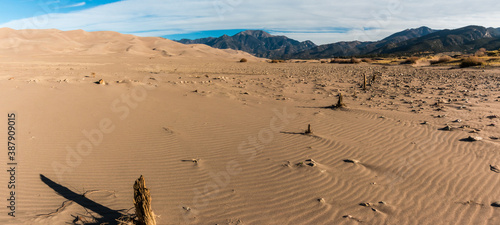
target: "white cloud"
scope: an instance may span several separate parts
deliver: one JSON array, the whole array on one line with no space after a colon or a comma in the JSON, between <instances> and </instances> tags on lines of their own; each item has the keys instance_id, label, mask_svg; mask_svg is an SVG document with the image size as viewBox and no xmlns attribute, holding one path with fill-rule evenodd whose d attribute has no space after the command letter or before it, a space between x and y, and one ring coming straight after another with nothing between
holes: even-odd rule
<instances>
[{"instance_id":1,"label":"white cloud","mask_svg":"<svg viewBox=\"0 0 500 225\"><path fill-rule=\"evenodd\" d=\"M72 8L84 6L86 5L86 2L82 2L74 4L61 7L62 8Z\"/></svg>"},{"instance_id":2,"label":"white cloud","mask_svg":"<svg viewBox=\"0 0 500 225\"><path fill-rule=\"evenodd\" d=\"M180 1L166 0L162 1L152 0L125 0L75 12L51 14L11 21L0 26L21 29L29 28L40 29L55 28L64 30L81 29L90 31L101 30L110 30L144 36L156 36L185 33L207 30L242 29L262 29L271 30L276 34L282 33L288 36L300 40L311 40L319 44L338 41L361 40L378 40L392 33L408 28L427 26L435 29L456 28L472 24L487 26L500 27L500 14L496 12L500 7L499 1L495 0L470 1L462 0L451 1L447 0L437 2L433 0L388 0L378 1L368 0L346 1L258 0L247 1L239 0L188 0ZM348 33L341 33L331 30L340 27L349 29ZM363 28L374 28L367 31Z\"/></svg>"}]
</instances>

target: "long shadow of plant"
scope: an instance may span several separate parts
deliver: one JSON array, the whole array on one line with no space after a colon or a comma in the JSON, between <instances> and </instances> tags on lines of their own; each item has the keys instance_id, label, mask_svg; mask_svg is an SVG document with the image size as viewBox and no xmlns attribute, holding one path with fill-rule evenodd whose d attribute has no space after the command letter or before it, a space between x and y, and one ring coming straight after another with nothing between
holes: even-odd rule
<instances>
[{"instance_id":1,"label":"long shadow of plant","mask_svg":"<svg viewBox=\"0 0 500 225\"><path fill-rule=\"evenodd\" d=\"M84 223L87 224L94 225L98 225L103 223L108 224L117 224L117 220L124 215L124 214L117 210L114 210L100 204L88 198L84 195L76 193L66 187L59 184L53 181L40 173L40 180L55 191L55 192L68 200L73 202L79 205L100 215L101 217L98 218L94 217L94 221L90 223Z\"/></svg>"}]
</instances>

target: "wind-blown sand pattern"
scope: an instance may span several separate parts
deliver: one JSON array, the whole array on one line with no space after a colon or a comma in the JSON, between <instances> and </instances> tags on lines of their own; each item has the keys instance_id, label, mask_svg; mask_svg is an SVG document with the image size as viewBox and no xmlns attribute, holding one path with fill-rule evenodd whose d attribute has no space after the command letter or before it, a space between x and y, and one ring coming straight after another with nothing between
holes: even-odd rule
<instances>
[{"instance_id":1,"label":"wind-blown sand pattern","mask_svg":"<svg viewBox=\"0 0 500 225\"><path fill-rule=\"evenodd\" d=\"M118 216L133 213L133 183L141 174L146 178L158 224L500 224L500 209L494 203L500 201L500 160L500 129L500 70L459 69L400 66L319 64L310 62L270 64L242 52L217 50L203 45L184 45L160 38L142 38L110 32L89 33L82 31L63 32L54 30L24 32L0 29L0 91L3 101L0 107L3 114L14 110L18 115L19 161L16 220L12 220L5 212L0 217L0 224L24 224L113 223ZM77 151L80 142L87 139L84 133L99 129L103 120L109 130L90 149L80 146L79 160L67 161L68 155ZM364 72L370 77L376 73L380 73L365 92L362 87ZM339 92L343 94L346 108L335 108ZM65 166L65 172L54 171L55 163ZM309 123L313 133L303 134ZM477 141L467 141L469 136L483 138ZM238 62L243 57L249 59L247 63ZM1 183L6 184L8 178L2 176ZM95 84L102 79L105 85ZM442 130L447 125L454 129ZM45 44L33 44L38 40Z\"/></svg>"}]
</instances>

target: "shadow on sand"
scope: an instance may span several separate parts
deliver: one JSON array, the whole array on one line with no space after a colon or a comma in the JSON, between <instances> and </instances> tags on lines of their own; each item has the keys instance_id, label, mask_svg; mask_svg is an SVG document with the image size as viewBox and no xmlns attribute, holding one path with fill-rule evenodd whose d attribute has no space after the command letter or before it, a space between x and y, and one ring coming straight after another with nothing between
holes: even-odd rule
<instances>
[{"instance_id":1,"label":"shadow on sand","mask_svg":"<svg viewBox=\"0 0 500 225\"><path fill-rule=\"evenodd\" d=\"M335 105L332 105L328 106L295 106L298 108L308 108L323 109L333 109L333 110L337 109L341 109L344 107L338 107Z\"/></svg>"},{"instance_id":2,"label":"shadow on sand","mask_svg":"<svg viewBox=\"0 0 500 225\"><path fill-rule=\"evenodd\" d=\"M113 210L94 201L88 198L81 194L76 193L72 191L66 187L59 184L53 181L45 176L40 174L41 181L51 188L57 193L68 200L72 201L83 207L100 215L100 218L95 218L96 221L91 223L85 223L88 224L96 224L96 225L104 223L107 224L117 224L116 219L120 218L123 214L116 210Z\"/></svg>"}]
</instances>

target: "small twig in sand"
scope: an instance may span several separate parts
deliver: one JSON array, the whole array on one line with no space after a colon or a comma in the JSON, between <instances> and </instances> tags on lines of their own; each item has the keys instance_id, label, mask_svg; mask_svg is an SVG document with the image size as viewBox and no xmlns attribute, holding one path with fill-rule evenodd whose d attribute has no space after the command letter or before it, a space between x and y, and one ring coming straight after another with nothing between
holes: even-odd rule
<instances>
[{"instance_id":1,"label":"small twig in sand","mask_svg":"<svg viewBox=\"0 0 500 225\"><path fill-rule=\"evenodd\" d=\"M41 214L37 216L44 216L48 217L53 216L64 210L65 208L73 203L73 201L69 200L67 200L63 202L62 205L53 212L46 214Z\"/></svg>"},{"instance_id":2,"label":"small twig in sand","mask_svg":"<svg viewBox=\"0 0 500 225\"><path fill-rule=\"evenodd\" d=\"M490 165L490 170L496 173L500 173L500 169L496 166L492 165Z\"/></svg>"},{"instance_id":3,"label":"small twig in sand","mask_svg":"<svg viewBox=\"0 0 500 225\"><path fill-rule=\"evenodd\" d=\"M339 96L337 104L333 107L337 108L341 108L345 107L345 105L343 101L343 97L342 93L339 93L338 97Z\"/></svg>"},{"instance_id":4,"label":"small twig in sand","mask_svg":"<svg viewBox=\"0 0 500 225\"><path fill-rule=\"evenodd\" d=\"M377 73L374 73L372 77L372 79L370 83L371 84L372 84L376 81L377 75Z\"/></svg>"},{"instance_id":5,"label":"small twig in sand","mask_svg":"<svg viewBox=\"0 0 500 225\"><path fill-rule=\"evenodd\" d=\"M311 125L309 124L308 123L308 127L307 130L303 133L307 135L309 134L312 134L313 133L311 129Z\"/></svg>"},{"instance_id":6,"label":"small twig in sand","mask_svg":"<svg viewBox=\"0 0 500 225\"><path fill-rule=\"evenodd\" d=\"M188 160L180 160L183 162L192 162L197 164L198 162L199 164L200 159L192 159Z\"/></svg>"},{"instance_id":7,"label":"small twig in sand","mask_svg":"<svg viewBox=\"0 0 500 225\"><path fill-rule=\"evenodd\" d=\"M464 205L473 205L484 206L484 204L480 203L478 203L472 200L469 200L465 202L456 202L461 204Z\"/></svg>"},{"instance_id":8,"label":"small twig in sand","mask_svg":"<svg viewBox=\"0 0 500 225\"><path fill-rule=\"evenodd\" d=\"M166 127L163 127L163 130L171 134L174 133L172 130Z\"/></svg>"},{"instance_id":9,"label":"small twig in sand","mask_svg":"<svg viewBox=\"0 0 500 225\"><path fill-rule=\"evenodd\" d=\"M366 78L366 74L363 74L363 90L366 90L366 80L367 82Z\"/></svg>"},{"instance_id":10,"label":"small twig in sand","mask_svg":"<svg viewBox=\"0 0 500 225\"><path fill-rule=\"evenodd\" d=\"M361 162L359 160L351 159L344 159L343 161L347 163L351 163L356 164Z\"/></svg>"}]
</instances>

